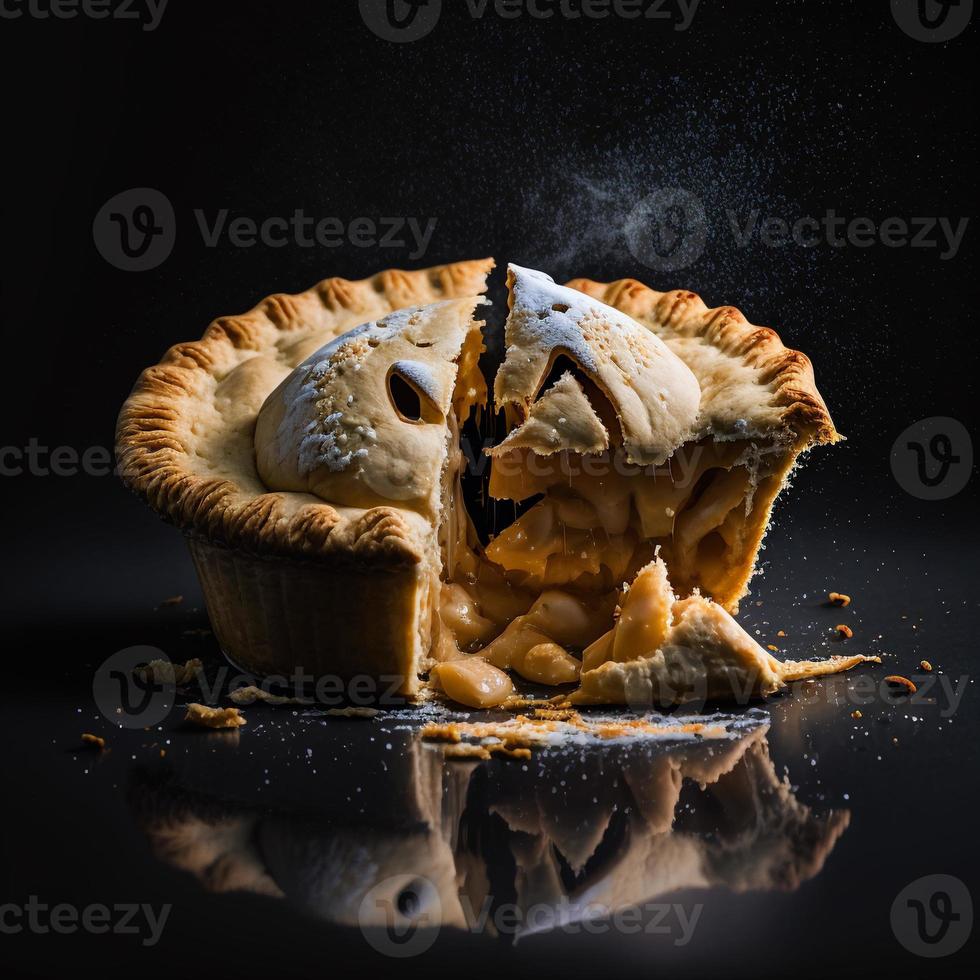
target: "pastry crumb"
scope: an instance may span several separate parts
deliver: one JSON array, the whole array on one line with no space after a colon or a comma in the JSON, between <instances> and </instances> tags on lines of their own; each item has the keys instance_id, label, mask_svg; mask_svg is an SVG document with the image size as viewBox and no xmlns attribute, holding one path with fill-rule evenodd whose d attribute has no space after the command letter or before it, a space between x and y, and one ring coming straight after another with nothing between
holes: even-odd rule
<instances>
[{"instance_id":1,"label":"pastry crumb","mask_svg":"<svg viewBox=\"0 0 980 980\"><path fill-rule=\"evenodd\" d=\"M853 637L853 632L851 628L845 624L837 624L834 628L840 639L849 639Z\"/></svg>"},{"instance_id":2,"label":"pastry crumb","mask_svg":"<svg viewBox=\"0 0 980 980\"><path fill-rule=\"evenodd\" d=\"M849 606L852 600L850 595L833 591L828 594L828 599L831 604L837 605L843 607Z\"/></svg>"},{"instance_id":3,"label":"pastry crumb","mask_svg":"<svg viewBox=\"0 0 980 980\"><path fill-rule=\"evenodd\" d=\"M184 599L183 595L173 595L161 601L158 608L169 607L178 605L182 603Z\"/></svg>"},{"instance_id":4,"label":"pastry crumb","mask_svg":"<svg viewBox=\"0 0 980 980\"><path fill-rule=\"evenodd\" d=\"M378 709L364 706L349 706L342 708L333 708L327 709L324 713L329 716L333 717L356 718L361 718L368 719L373 718L380 713Z\"/></svg>"},{"instance_id":5,"label":"pastry crumb","mask_svg":"<svg viewBox=\"0 0 980 980\"><path fill-rule=\"evenodd\" d=\"M236 705L249 705L259 701L274 705L282 705L286 704L297 705L311 705L313 700L275 695L254 685L237 688L230 692L228 696Z\"/></svg>"},{"instance_id":6,"label":"pastry crumb","mask_svg":"<svg viewBox=\"0 0 980 980\"><path fill-rule=\"evenodd\" d=\"M194 658L182 664L175 664L169 660L160 659L154 660L141 667L136 668L133 674L142 680L154 683L171 683L177 686L184 686L194 679L198 671L202 669L203 665L200 659Z\"/></svg>"},{"instance_id":7,"label":"pastry crumb","mask_svg":"<svg viewBox=\"0 0 980 980\"><path fill-rule=\"evenodd\" d=\"M922 670L926 672L931 672L933 669L932 663L927 660L922 660L919 665Z\"/></svg>"},{"instance_id":8,"label":"pastry crumb","mask_svg":"<svg viewBox=\"0 0 980 980\"><path fill-rule=\"evenodd\" d=\"M863 716L862 712L858 709L856 709L851 712L851 718L857 720L861 719Z\"/></svg>"},{"instance_id":9,"label":"pastry crumb","mask_svg":"<svg viewBox=\"0 0 980 980\"><path fill-rule=\"evenodd\" d=\"M423 739L447 742L455 758L486 758L480 750L485 750L490 756L500 753L512 758L529 758L531 750L541 748L567 737L588 737L603 741L626 737L647 735L665 737L692 735L704 737L721 737L724 733L723 726L697 722L677 723L636 718L588 720L575 710L537 708L533 716L520 715L503 722L472 722L430 723L423 727L420 734Z\"/></svg>"},{"instance_id":10,"label":"pastry crumb","mask_svg":"<svg viewBox=\"0 0 980 980\"><path fill-rule=\"evenodd\" d=\"M771 651L772 652L779 652L779 648L776 646L772 644L767 644L767 649Z\"/></svg>"},{"instance_id":11,"label":"pastry crumb","mask_svg":"<svg viewBox=\"0 0 980 980\"><path fill-rule=\"evenodd\" d=\"M886 683L899 687L904 687L909 694L914 694L917 690L916 685L909 679L900 675L890 675L884 678Z\"/></svg>"},{"instance_id":12,"label":"pastry crumb","mask_svg":"<svg viewBox=\"0 0 980 980\"><path fill-rule=\"evenodd\" d=\"M104 738L90 733L82 733L81 738L84 747L91 748L101 752L105 749L106 742Z\"/></svg>"},{"instance_id":13,"label":"pastry crumb","mask_svg":"<svg viewBox=\"0 0 980 980\"><path fill-rule=\"evenodd\" d=\"M189 703L183 721L203 727L214 729L220 729L237 728L246 724L246 719L237 707L219 708L211 707L197 703Z\"/></svg>"},{"instance_id":14,"label":"pastry crumb","mask_svg":"<svg viewBox=\"0 0 980 980\"><path fill-rule=\"evenodd\" d=\"M532 717L536 720L563 721L571 721L580 717L578 712L572 709L536 708L533 712Z\"/></svg>"},{"instance_id":15,"label":"pastry crumb","mask_svg":"<svg viewBox=\"0 0 980 980\"><path fill-rule=\"evenodd\" d=\"M496 707L500 710L509 711L519 711L542 704L541 700L533 697L527 697L515 694L509 697ZM542 702L548 705L548 701Z\"/></svg>"},{"instance_id":16,"label":"pastry crumb","mask_svg":"<svg viewBox=\"0 0 980 980\"><path fill-rule=\"evenodd\" d=\"M433 722L424 726L421 731L421 738L428 739L446 741L454 744L462 741L462 736L458 726L454 723L442 724Z\"/></svg>"},{"instance_id":17,"label":"pastry crumb","mask_svg":"<svg viewBox=\"0 0 980 980\"><path fill-rule=\"evenodd\" d=\"M488 760L492 757L489 751L485 746L475 743L455 743L447 744L443 749L444 759L471 759Z\"/></svg>"},{"instance_id":18,"label":"pastry crumb","mask_svg":"<svg viewBox=\"0 0 980 980\"><path fill-rule=\"evenodd\" d=\"M777 637L784 638L787 636L787 633L783 630L782 629L777 632Z\"/></svg>"}]
</instances>

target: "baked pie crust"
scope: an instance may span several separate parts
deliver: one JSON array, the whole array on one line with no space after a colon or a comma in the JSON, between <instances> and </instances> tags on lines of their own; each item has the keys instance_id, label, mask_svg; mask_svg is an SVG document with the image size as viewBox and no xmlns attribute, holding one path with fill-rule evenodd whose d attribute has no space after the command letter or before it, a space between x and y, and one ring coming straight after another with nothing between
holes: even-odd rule
<instances>
[{"instance_id":1,"label":"baked pie crust","mask_svg":"<svg viewBox=\"0 0 980 980\"><path fill-rule=\"evenodd\" d=\"M445 672L445 685L462 692L472 677L475 706L511 685L493 672L509 668L538 683L568 683L586 658L582 700L625 700L607 686L587 694L601 670L589 653L611 633L620 588L647 568L669 568L673 588L706 620L727 625L749 581L774 498L805 449L839 439L804 355L784 348L774 331L750 325L733 309L708 310L691 292L657 293L631 280L558 286L545 274L510 265L505 359L495 377L494 404L505 420L507 434L493 449L489 493L497 499L541 499L487 544L480 543L462 500L460 429L485 406L486 386L477 364L484 349L477 314L492 259L409 273L390 271L360 282L331 279L298 296L272 296L246 316L218 319L198 343L179 344L141 376L120 417L117 444L123 478L155 508L187 533L216 635L226 653L245 668L264 674L302 669L315 676L370 677L405 695L418 693L420 672L480 652L481 663ZM759 696L775 689L768 660L754 661ZM721 630L736 661L742 638ZM660 649L653 645L629 659L645 662Z\"/></svg>"},{"instance_id":2,"label":"baked pie crust","mask_svg":"<svg viewBox=\"0 0 980 980\"><path fill-rule=\"evenodd\" d=\"M123 480L165 518L184 530L202 583L213 628L223 651L244 668L267 675L300 668L314 676L367 677L408 695L418 690L419 601L431 578L419 567L430 561L428 521L396 504L336 507L306 491L268 488L259 475L253 443L259 412L270 393L313 352L351 329L409 307L472 297L484 292L492 258L409 272L387 271L365 280L326 279L302 294L270 296L246 315L216 319L200 341L172 346L160 363L144 371L121 412L117 430L117 456Z\"/></svg>"}]
</instances>

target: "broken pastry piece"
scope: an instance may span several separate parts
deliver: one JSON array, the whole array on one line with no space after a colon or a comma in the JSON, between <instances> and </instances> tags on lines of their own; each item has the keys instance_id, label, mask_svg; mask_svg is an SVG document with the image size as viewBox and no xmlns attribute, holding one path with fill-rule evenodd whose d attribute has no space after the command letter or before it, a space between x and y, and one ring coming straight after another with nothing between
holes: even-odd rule
<instances>
[{"instance_id":1,"label":"broken pastry piece","mask_svg":"<svg viewBox=\"0 0 980 980\"><path fill-rule=\"evenodd\" d=\"M573 704L616 704L665 707L697 701L735 701L741 704L779 692L790 681L840 672L864 662L880 662L880 658L863 656L833 657L820 661L780 661L767 652L737 624L724 607L698 594L679 600L671 589L664 561L659 558L641 570L624 595L615 626L584 651L580 687L569 697Z\"/></svg>"},{"instance_id":2,"label":"broken pastry piece","mask_svg":"<svg viewBox=\"0 0 980 980\"><path fill-rule=\"evenodd\" d=\"M211 729L234 729L245 725L247 720L237 707L218 708L196 703L188 703L184 719L185 723Z\"/></svg>"},{"instance_id":3,"label":"broken pastry piece","mask_svg":"<svg viewBox=\"0 0 980 980\"><path fill-rule=\"evenodd\" d=\"M574 289L557 285L541 272L509 266L510 312L506 327L506 357L494 384L495 403L512 429L495 450L489 491L495 498L523 501L540 494L544 497L490 545L487 556L535 588L562 587L592 594L613 588L648 562L659 544L677 591L688 596L696 587L733 613L747 589L774 499L804 450L839 438L816 387L808 358L784 347L772 330L751 325L733 308L708 309L691 293L660 294L630 280L605 286L581 280Z\"/></svg>"}]
</instances>

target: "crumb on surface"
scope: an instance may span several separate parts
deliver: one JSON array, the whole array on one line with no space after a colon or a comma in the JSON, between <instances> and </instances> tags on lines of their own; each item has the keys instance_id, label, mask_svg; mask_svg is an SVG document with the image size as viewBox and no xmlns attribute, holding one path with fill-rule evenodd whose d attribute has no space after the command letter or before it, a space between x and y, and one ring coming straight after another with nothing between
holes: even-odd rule
<instances>
[{"instance_id":1,"label":"crumb on surface","mask_svg":"<svg viewBox=\"0 0 980 980\"><path fill-rule=\"evenodd\" d=\"M862 712L858 709L856 709L851 712L851 718L857 720L861 719L863 716Z\"/></svg>"},{"instance_id":2,"label":"crumb on surface","mask_svg":"<svg viewBox=\"0 0 980 980\"><path fill-rule=\"evenodd\" d=\"M787 636L787 634L784 630L780 629L777 633L777 637L783 638Z\"/></svg>"},{"instance_id":3,"label":"crumb on surface","mask_svg":"<svg viewBox=\"0 0 980 980\"><path fill-rule=\"evenodd\" d=\"M833 591L828 594L828 599L830 603L843 607L849 606L852 600L850 595Z\"/></svg>"},{"instance_id":4,"label":"crumb on surface","mask_svg":"<svg viewBox=\"0 0 980 980\"><path fill-rule=\"evenodd\" d=\"M310 699L305 699L275 695L268 691L253 685L249 685L232 690L227 697L237 705L249 705L259 701L274 705L309 705L313 703Z\"/></svg>"},{"instance_id":5,"label":"crumb on surface","mask_svg":"<svg viewBox=\"0 0 980 980\"><path fill-rule=\"evenodd\" d=\"M933 669L932 663L927 660L922 660L919 665L922 670L926 672L931 672Z\"/></svg>"},{"instance_id":6,"label":"crumb on surface","mask_svg":"<svg viewBox=\"0 0 980 980\"><path fill-rule=\"evenodd\" d=\"M328 709L324 712L327 716L336 717L369 719L375 717L380 713L378 709L365 706L349 706L342 708L332 708Z\"/></svg>"},{"instance_id":7,"label":"crumb on surface","mask_svg":"<svg viewBox=\"0 0 980 980\"><path fill-rule=\"evenodd\" d=\"M106 743L104 738L90 733L83 733L81 736L81 741L84 747L91 748L100 751L104 750Z\"/></svg>"},{"instance_id":8,"label":"crumb on surface","mask_svg":"<svg viewBox=\"0 0 980 980\"><path fill-rule=\"evenodd\" d=\"M164 607L176 606L182 603L184 599L183 595L173 595L162 600L159 604L161 608Z\"/></svg>"},{"instance_id":9,"label":"crumb on surface","mask_svg":"<svg viewBox=\"0 0 980 980\"><path fill-rule=\"evenodd\" d=\"M779 652L779 648L776 645L772 644L767 644L767 649L772 652Z\"/></svg>"},{"instance_id":10,"label":"crumb on surface","mask_svg":"<svg viewBox=\"0 0 980 980\"><path fill-rule=\"evenodd\" d=\"M143 680L155 683L172 683L178 686L186 685L195 678L197 672L204 667L200 659L194 658L182 664L176 664L167 659L161 659L153 660L141 667L136 668L134 675Z\"/></svg>"},{"instance_id":11,"label":"crumb on surface","mask_svg":"<svg viewBox=\"0 0 980 980\"><path fill-rule=\"evenodd\" d=\"M853 637L853 630L845 624L839 624L834 627L840 639L849 639Z\"/></svg>"},{"instance_id":12,"label":"crumb on surface","mask_svg":"<svg viewBox=\"0 0 980 980\"><path fill-rule=\"evenodd\" d=\"M187 705L187 710L184 718L184 722L207 728L218 729L238 728L246 724L246 718L237 707L217 708L208 706L198 703L191 703Z\"/></svg>"},{"instance_id":13,"label":"crumb on surface","mask_svg":"<svg viewBox=\"0 0 980 980\"><path fill-rule=\"evenodd\" d=\"M903 687L910 694L916 693L917 689L916 685L909 679L900 675L890 675L884 678L886 683L899 687Z\"/></svg>"},{"instance_id":14,"label":"crumb on surface","mask_svg":"<svg viewBox=\"0 0 980 980\"><path fill-rule=\"evenodd\" d=\"M567 737L585 737L603 741L627 737L646 735L664 737L695 735L706 737L719 737L724 734L724 726L703 722L656 721L643 718L601 719L591 720L582 716L579 711L541 707L535 709L533 715L519 715L502 722L468 722L430 723L421 728L422 739L446 742L459 751L453 757L484 758L477 750L482 748L491 753L504 753L513 758L529 758L530 750L558 742Z\"/></svg>"}]
</instances>

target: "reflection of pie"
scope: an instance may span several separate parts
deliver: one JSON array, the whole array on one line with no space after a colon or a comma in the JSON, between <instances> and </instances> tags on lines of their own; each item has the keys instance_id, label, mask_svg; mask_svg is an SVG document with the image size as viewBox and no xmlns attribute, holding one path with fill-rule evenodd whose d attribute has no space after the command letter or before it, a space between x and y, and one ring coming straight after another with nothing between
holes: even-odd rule
<instances>
[{"instance_id":1,"label":"reflection of pie","mask_svg":"<svg viewBox=\"0 0 980 980\"><path fill-rule=\"evenodd\" d=\"M804 355L785 349L772 330L751 326L732 308L709 311L690 293L657 294L631 281L563 288L541 273L511 266L505 358L494 383L494 402L508 432L491 451L490 496L532 506L484 546L478 539L462 497L460 432L485 408L486 386L478 365L484 342L474 316L491 262L462 263L420 273L386 273L358 284L331 279L299 297L273 297L245 317L217 320L200 343L179 345L141 378L120 419L119 454L126 479L162 513L188 531L216 634L225 650L245 667L265 673L302 668L316 675L389 677L402 693L416 693L419 675L437 662L484 650L487 661L545 683L567 682L579 669L577 655L610 631L620 587L661 554L679 596L701 593L733 612L746 590L773 501L803 450L838 438ZM760 663L757 694L770 687Z\"/></svg>"},{"instance_id":2,"label":"reflection of pie","mask_svg":"<svg viewBox=\"0 0 980 980\"><path fill-rule=\"evenodd\" d=\"M372 773L374 806L363 799L364 768L339 764L329 768L329 805L311 797L304 783L302 800L222 801L210 784L202 794L174 779L162 781L144 777L133 784L128 797L155 856L192 874L211 892L249 891L285 900L328 922L362 926L446 926L472 930L497 919L491 912L507 902L517 914L520 933L544 930L649 902L680 888L793 891L820 871L849 822L848 811L813 812L776 773L762 726L727 740L702 743L609 746L597 752L561 752L539 758L531 774L513 766L479 767L472 763L444 765L440 753L413 739L397 764Z\"/></svg>"}]
</instances>

